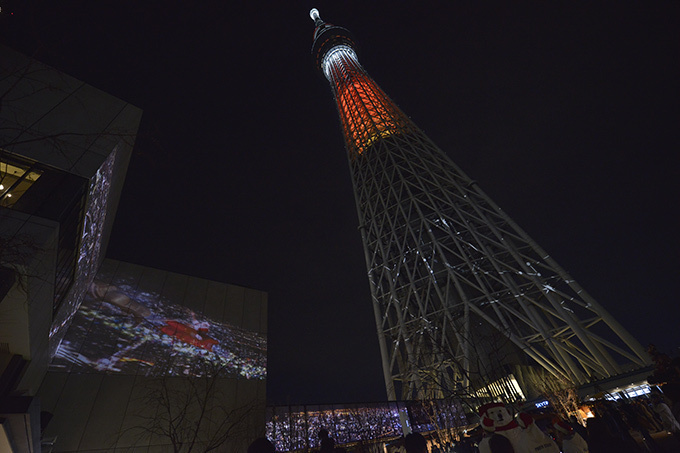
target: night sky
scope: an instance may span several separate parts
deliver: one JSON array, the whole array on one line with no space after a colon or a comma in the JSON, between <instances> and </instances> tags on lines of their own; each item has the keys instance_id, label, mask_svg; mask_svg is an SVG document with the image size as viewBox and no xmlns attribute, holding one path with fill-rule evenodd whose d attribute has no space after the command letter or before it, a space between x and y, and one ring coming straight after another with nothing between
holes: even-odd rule
<instances>
[{"instance_id":1,"label":"night sky","mask_svg":"<svg viewBox=\"0 0 680 453\"><path fill-rule=\"evenodd\" d=\"M267 2L87 1L35 2L0 0L2 41L145 110L108 250L110 258L259 289L269 292L269 353L268 396L271 403L378 401L385 398L376 332L346 155L329 86L313 66L310 54L314 26L307 12L316 5L326 21L351 29L359 44L359 59L375 80L416 123L521 226L569 272L644 345L653 342L670 354L678 354L678 293L680 248L678 242L678 155L680 56L680 1L609 2L597 5L574 2L369 2L365 1Z\"/></svg>"}]
</instances>

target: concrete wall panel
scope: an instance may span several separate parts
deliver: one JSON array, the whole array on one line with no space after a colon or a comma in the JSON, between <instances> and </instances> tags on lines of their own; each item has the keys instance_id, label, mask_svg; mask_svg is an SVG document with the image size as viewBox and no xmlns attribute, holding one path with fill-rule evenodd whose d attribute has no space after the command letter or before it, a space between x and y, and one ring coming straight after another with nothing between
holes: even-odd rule
<instances>
[{"instance_id":1,"label":"concrete wall panel","mask_svg":"<svg viewBox=\"0 0 680 453\"><path fill-rule=\"evenodd\" d=\"M56 409L59 399L68 379L69 373L49 372L45 377L40 388L39 393L41 408L42 411L53 413Z\"/></svg>"},{"instance_id":2,"label":"concrete wall panel","mask_svg":"<svg viewBox=\"0 0 680 453\"><path fill-rule=\"evenodd\" d=\"M222 317L223 315L226 297L227 285L225 284L209 281L207 289L204 315L217 321L223 321Z\"/></svg>"},{"instance_id":3,"label":"concrete wall panel","mask_svg":"<svg viewBox=\"0 0 680 453\"><path fill-rule=\"evenodd\" d=\"M177 301L188 308L197 313L205 314L205 310L207 294L208 281L200 278L190 277L188 280L187 288L183 300L183 302Z\"/></svg>"},{"instance_id":4,"label":"concrete wall panel","mask_svg":"<svg viewBox=\"0 0 680 453\"><path fill-rule=\"evenodd\" d=\"M243 320L244 301L246 288L233 285L228 285L227 289L223 315L221 320L237 325L241 325Z\"/></svg>"},{"instance_id":5,"label":"concrete wall panel","mask_svg":"<svg viewBox=\"0 0 680 453\"><path fill-rule=\"evenodd\" d=\"M167 303L182 304L182 302L185 298L187 291L189 276L178 274L169 274L166 280L161 293L161 294Z\"/></svg>"},{"instance_id":6,"label":"concrete wall panel","mask_svg":"<svg viewBox=\"0 0 680 453\"><path fill-rule=\"evenodd\" d=\"M247 329L255 331L261 331L261 324L260 326L261 318L262 298L263 292L246 288L244 296L244 303L243 318L241 326Z\"/></svg>"},{"instance_id":7,"label":"concrete wall panel","mask_svg":"<svg viewBox=\"0 0 680 453\"><path fill-rule=\"evenodd\" d=\"M80 450L108 448L113 448L117 442L123 421L135 381L135 376L113 375L105 375L97 394L92 411L80 444Z\"/></svg>"},{"instance_id":8,"label":"concrete wall panel","mask_svg":"<svg viewBox=\"0 0 680 453\"><path fill-rule=\"evenodd\" d=\"M149 406L145 398L148 390L148 379L143 376L135 376L132 389L129 397L123 421L120 427L120 434L115 448L126 448L139 447L148 448L150 441L150 434L143 429L146 420L156 415L156 408Z\"/></svg>"},{"instance_id":9,"label":"concrete wall panel","mask_svg":"<svg viewBox=\"0 0 680 453\"><path fill-rule=\"evenodd\" d=\"M167 272L151 268L144 268L137 282L137 288L143 289L144 291L156 293L160 294L167 278Z\"/></svg>"},{"instance_id":10,"label":"concrete wall panel","mask_svg":"<svg viewBox=\"0 0 680 453\"><path fill-rule=\"evenodd\" d=\"M102 263L98 272L97 279L105 283L110 284L121 262L116 260L106 259Z\"/></svg>"},{"instance_id":11,"label":"concrete wall panel","mask_svg":"<svg viewBox=\"0 0 680 453\"><path fill-rule=\"evenodd\" d=\"M260 332L266 335L268 331L268 294L264 292L261 296L260 317Z\"/></svg>"},{"instance_id":12,"label":"concrete wall panel","mask_svg":"<svg viewBox=\"0 0 680 453\"><path fill-rule=\"evenodd\" d=\"M54 452L61 452L76 451L82 438L103 377L103 375L85 374L70 374L53 412L54 416L48 425L45 432L46 437L58 436L58 440L55 445Z\"/></svg>"}]
</instances>

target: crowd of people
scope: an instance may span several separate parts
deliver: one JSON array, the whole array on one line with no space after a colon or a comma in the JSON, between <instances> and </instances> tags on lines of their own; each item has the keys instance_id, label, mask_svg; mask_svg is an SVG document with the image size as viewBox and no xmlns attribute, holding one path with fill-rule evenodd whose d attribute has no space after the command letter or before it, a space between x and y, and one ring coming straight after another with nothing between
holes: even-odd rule
<instances>
[{"instance_id":1,"label":"crowd of people","mask_svg":"<svg viewBox=\"0 0 680 453\"><path fill-rule=\"evenodd\" d=\"M360 442L369 443L376 440L388 441L402 435L402 418L408 418L413 430L425 432L443 428L452 428L464 426L468 424L464 411L458 400L439 400L430 402L386 403L377 403L370 405L345 405L338 407L273 407L266 423L266 433L278 451L290 451L319 447L319 440L316 435L320 429L326 428L330 429L335 439L341 444Z\"/></svg>"},{"instance_id":2,"label":"crowd of people","mask_svg":"<svg viewBox=\"0 0 680 453\"><path fill-rule=\"evenodd\" d=\"M431 453L526 453L530 452L553 453L610 453L671 452L680 451L680 426L670 408L674 403L657 390L650 395L628 400L614 400L603 399L591 403L590 409L592 417L586 418L584 427L573 415L567 421L551 413L519 414L513 418L507 413L498 420L493 411L483 405L480 422L481 427L455 445L435 445Z\"/></svg>"},{"instance_id":3,"label":"crowd of people","mask_svg":"<svg viewBox=\"0 0 680 453\"><path fill-rule=\"evenodd\" d=\"M319 448L320 440L316 435L321 429L332 428L334 439L343 444L374 439L386 439L400 437L402 430L399 415L399 409L394 405L356 406L319 410L284 411L279 414L275 414L266 422L267 437L273 441L277 451L288 451L309 448Z\"/></svg>"},{"instance_id":4,"label":"crowd of people","mask_svg":"<svg viewBox=\"0 0 680 453\"><path fill-rule=\"evenodd\" d=\"M379 439L386 443L388 453L647 453L680 452L680 359L672 360L650 344L648 351L656 366L647 381L656 386L647 389L645 394L632 398L603 395L601 399L589 402L586 419L572 415L567 421L556 414L537 409L534 413L515 413L502 403L488 403L479 408L479 422L477 427L459 434L459 441L442 440L437 431L443 427L448 429L464 426L461 408L452 406L378 406L371 408L358 408L312 413L289 414L278 419L278 426L268 426L268 435L274 444L263 438L253 443L247 453L272 453L276 451L313 450L325 453L346 451L335 444L346 444L367 439ZM401 438L400 410L406 409L413 429L424 434L413 433ZM280 441L285 433L298 433L301 437L298 443ZM365 452L366 444L359 442L354 449Z\"/></svg>"},{"instance_id":5,"label":"crowd of people","mask_svg":"<svg viewBox=\"0 0 680 453\"><path fill-rule=\"evenodd\" d=\"M491 403L481 407L479 427L461 436L458 442L440 443L434 430L423 430L427 438L425 453L606 453L611 452L624 453L680 451L680 425L671 408L679 406L659 391L630 400L613 400L601 399L590 404L591 417L587 418L584 426L573 416L568 420L561 419L554 414L543 412L513 414L503 403ZM393 442L388 442L388 451L395 453L412 453L420 450L409 450L408 437L402 439L398 409L378 406L313 412L297 416L280 417L278 429L299 434L299 439L284 439L273 430L267 433L274 442L266 441L272 450L255 450L251 453L300 450L316 450L322 453L345 451L338 445L353 443L360 449L362 440L391 438ZM665 433L666 446L660 445L652 433ZM261 439L257 445L265 445Z\"/></svg>"}]
</instances>

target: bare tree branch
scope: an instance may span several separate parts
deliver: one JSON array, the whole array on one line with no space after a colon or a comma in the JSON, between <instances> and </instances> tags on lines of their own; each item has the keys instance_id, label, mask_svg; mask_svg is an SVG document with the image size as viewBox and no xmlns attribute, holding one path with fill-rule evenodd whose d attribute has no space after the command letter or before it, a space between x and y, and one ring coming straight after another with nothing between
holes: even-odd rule
<instances>
[{"instance_id":1,"label":"bare tree branch","mask_svg":"<svg viewBox=\"0 0 680 453\"><path fill-rule=\"evenodd\" d=\"M130 428L142 434L154 435L166 440L175 453L192 453L213 451L228 442L244 441L249 427L249 419L259 406L255 400L236 407L222 390L221 385L225 383L226 370L214 364L209 364L200 377L181 377L171 376L149 379L143 396L140 402L146 407L155 409L154 415L138 416L140 423Z\"/></svg>"}]
</instances>

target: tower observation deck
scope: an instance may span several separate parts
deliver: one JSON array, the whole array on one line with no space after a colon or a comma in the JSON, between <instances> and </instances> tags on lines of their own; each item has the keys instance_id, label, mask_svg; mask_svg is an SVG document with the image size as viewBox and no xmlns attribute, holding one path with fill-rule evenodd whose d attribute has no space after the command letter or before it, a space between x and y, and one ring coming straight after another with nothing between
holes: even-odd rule
<instances>
[{"instance_id":1,"label":"tower observation deck","mask_svg":"<svg viewBox=\"0 0 680 453\"><path fill-rule=\"evenodd\" d=\"M316 65L330 83L338 112L347 150L367 268L388 398L392 400L441 397L451 390L477 388L501 376L515 365L538 365L559 380L577 385L622 373L622 364L649 365L649 359L640 344L466 175L389 99L358 62L355 41L348 30L324 22L315 8L309 13L316 26L312 54Z\"/></svg>"}]
</instances>

